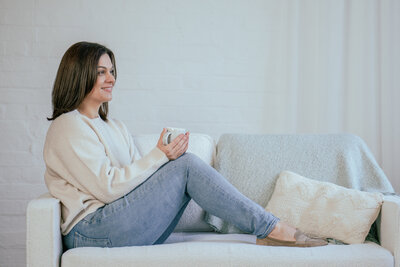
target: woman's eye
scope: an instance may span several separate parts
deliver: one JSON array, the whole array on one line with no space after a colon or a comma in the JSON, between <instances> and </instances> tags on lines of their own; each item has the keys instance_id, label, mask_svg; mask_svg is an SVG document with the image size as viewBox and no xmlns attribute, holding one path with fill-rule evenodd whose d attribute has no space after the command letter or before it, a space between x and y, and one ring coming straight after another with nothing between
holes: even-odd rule
<instances>
[{"instance_id":1,"label":"woman's eye","mask_svg":"<svg viewBox=\"0 0 400 267\"><path fill-rule=\"evenodd\" d=\"M111 70L110 73L112 76L115 76L115 71L113 70Z\"/></svg>"},{"instance_id":2,"label":"woman's eye","mask_svg":"<svg viewBox=\"0 0 400 267\"><path fill-rule=\"evenodd\" d=\"M105 73L105 71L103 70L101 70L96 73L99 75L104 75Z\"/></svg>"}]
</instances>

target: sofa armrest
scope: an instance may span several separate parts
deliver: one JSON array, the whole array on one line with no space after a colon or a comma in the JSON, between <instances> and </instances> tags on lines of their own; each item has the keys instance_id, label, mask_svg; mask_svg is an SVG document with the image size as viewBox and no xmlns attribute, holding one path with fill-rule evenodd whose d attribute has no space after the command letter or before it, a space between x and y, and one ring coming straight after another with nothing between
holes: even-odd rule
<instances>
[{"instance_id":1,"label":"sofa armrest","mask_svg":"<svg viewBox=\"0 0 400 267\"><path fill-rule=\"evenodd\" d=\"M381 212L380 225L379 229L380 237L380 242L382 246L387 249L393 254L395 262L395 266L400 266L400 197L396 196L385 196Z\"/></svg>"},{"instance_id":2,"label":"sofa armrest","mask_svg":"<svg viewBox=\"0 0 400 267\"><path fill-rule=\"evenodd\" d=\"M26 239L27 259L27 267L58 267L60 264L60 260L62 253L62 241L60 229L60 201L54 198L49 194L44 194L38 198L30 201L27 208L27 235Z\"/></svg>"}]
</instances>

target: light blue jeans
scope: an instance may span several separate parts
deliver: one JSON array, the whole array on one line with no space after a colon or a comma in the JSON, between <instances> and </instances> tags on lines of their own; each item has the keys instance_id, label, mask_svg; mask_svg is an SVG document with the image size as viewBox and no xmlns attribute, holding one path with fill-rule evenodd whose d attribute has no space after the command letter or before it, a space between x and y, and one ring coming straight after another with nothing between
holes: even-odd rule
<instances>
[{"instance_id":1,"label":"light blue jeans","mask_svg":"<svg viewBox=\"0 0 400 267\"><path fill-rule=\"evenodd\" d=\"M260 206L243 195L220 174L214 169L193 154L185 153L181 157L162 166L142 184L123 197L102 207L88 215L77 224L73 228L63 239L65 248L68 249L78 247L112 247L150 245L163 243L173 231L191 198L205 210L233 224L243 231L255 235L260 238L266 237L274 228L279 219L267 212Z\"/></svg>"}]
</instances>

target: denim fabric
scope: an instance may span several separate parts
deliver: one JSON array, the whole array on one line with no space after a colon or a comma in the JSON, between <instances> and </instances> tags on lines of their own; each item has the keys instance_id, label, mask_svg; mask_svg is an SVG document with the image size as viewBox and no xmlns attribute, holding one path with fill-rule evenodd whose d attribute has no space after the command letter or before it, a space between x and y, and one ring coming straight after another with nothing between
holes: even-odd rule
<instances>
[{"instance_id":1,"label":"denim fabric","mask_svg":"<svg viewBox=\"0 0 400 267\"><path fill-rule=\"evenodd\" d=\"M112 247L159 244L163 243L173 231L191 198L208 212L230 222L243 231L262 238L266 236L272 231L279 219L267 212L260 206L243 195L215 170L193 154L185 153L181 157L162 166L142 184L123 197L102 207L88 215L77 224L73 228L63 239L65 248L70 248L90 246L95 247Z\"/></svg>"}]
</instances>

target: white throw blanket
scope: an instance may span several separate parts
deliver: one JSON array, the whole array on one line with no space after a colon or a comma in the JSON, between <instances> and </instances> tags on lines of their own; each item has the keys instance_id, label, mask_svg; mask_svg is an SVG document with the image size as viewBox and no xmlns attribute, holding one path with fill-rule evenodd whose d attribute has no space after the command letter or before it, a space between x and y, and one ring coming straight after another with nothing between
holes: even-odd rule
<instances>
[{"instance_id":1,"label":"white throw blanket","mask_svg":"<svg viewBox=\"0 0 400 267\"><path fill-rule=\"evenodd\" d=\"M281 171L288 170L309 178L334 183L349 188L371 192L393 193L394 191L390 183L367 146L361 138L350 134L336 134L316 135L312 134L280 135L260 135L226 134L221 136L217 146L217 153L215 168L245 195L265 208L274 190L276 181ZM239 233L242 232L232 225L207 212L204 220L217 231L223 233Z\"/></svg>"}]
</instances>

